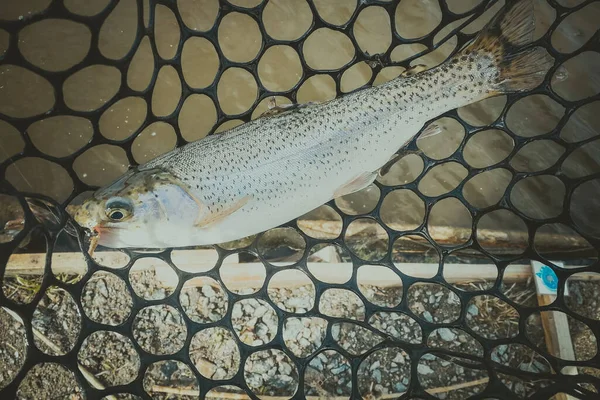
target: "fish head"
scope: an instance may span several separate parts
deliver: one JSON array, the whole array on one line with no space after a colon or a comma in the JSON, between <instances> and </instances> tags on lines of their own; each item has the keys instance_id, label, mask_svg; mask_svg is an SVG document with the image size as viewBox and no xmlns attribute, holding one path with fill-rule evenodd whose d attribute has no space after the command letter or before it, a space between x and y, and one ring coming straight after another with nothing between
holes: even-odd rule
<instances>
[{"instance_id":1,"label":"fish head","mask_svg":"<svg viewBox=\"0 0 600 400\"><path fill-rule=\"evenodd\" d=\"M167 172L158 170L140 171L132 170L113 183L95 192L93 196L79 205L70 205L66 209L76 223L87 230L91 235L96 237L97 243L103 246L113 248L159 248L170 247L177 237L184 234L195 218L189 216L199 216L203 211L202 204L192 197L187 186Z\"/></svg>"}]
</instances>

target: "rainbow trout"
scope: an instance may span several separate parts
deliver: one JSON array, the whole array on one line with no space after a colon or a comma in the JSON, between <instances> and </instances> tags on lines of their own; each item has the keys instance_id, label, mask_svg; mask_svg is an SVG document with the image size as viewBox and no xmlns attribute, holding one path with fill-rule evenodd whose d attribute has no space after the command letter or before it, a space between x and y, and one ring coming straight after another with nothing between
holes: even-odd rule
<instances>
[{"instance_id":1,"label":"rainbow trout","mask_svg":"<svg viewBox=\"0 0 600 400\"><path fill-rule=\"evenodd\" d=\"M530 46L534 29L533 8L530 1L520 1L500 11L469 45L439 66L411 76L402 76L376 87L369 87L321 104L307 105L257 119L220 134L216 134L178 148L130 171L113 183L96 191L92 197L81 204L67 209L77 223L93 232L99 244L115 248L159 248L214 244L235 240L273 228L296 218L337 197L361 190L373 182L379 171L407 141L419 132L427 121L449 110L505 93L531 90L541 84L554 61L543 48Z\"/></svg>"}]
</instances>

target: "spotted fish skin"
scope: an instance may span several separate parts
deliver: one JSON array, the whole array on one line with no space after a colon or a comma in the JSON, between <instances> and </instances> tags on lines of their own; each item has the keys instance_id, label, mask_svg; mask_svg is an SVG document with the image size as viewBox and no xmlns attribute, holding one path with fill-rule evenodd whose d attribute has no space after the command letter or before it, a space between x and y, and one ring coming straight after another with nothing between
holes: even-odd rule
<instances>
[{"instance_id":1,"label":"spotted fish skin","mask_svg":"<svg viewBox=\"0 0 600 400\"><path fill-rule=\"evenodd\" d=\"M116 188L110 186L98 192L87 206L88 211L75 210L75 220L90 229L100 226L104 231L101 236L112 236L104 241L116 247L175 247L221 243L261 232L287 222L312 210L336 197L362 189L374 180L379 169L430 120L445 112L498 94L532 89L540 84L553 61L544 50L539 48L521 51L516 46L530 43L533 30L532 7L529 1L521 1L499 13L472 44L438 67L412 76L400 77L380 86L367 88L321 104L303 106L268 117L263 117L230 130L181 147L141 166ZM139 217L128 226L127 222L102 221L102 213L112 195L126 196L140 192L153 194L166 210L165 217L141 223ZM135 176L148 171L160 176L164 185L178 185L183 197L160 198L156 185L150 189ZM140 230L155 230L154 240L140 234ZM186 203L186 216L177 209L180 201ZM190 207L190 198L198 206Z\"/></svg>"}]
</instances>

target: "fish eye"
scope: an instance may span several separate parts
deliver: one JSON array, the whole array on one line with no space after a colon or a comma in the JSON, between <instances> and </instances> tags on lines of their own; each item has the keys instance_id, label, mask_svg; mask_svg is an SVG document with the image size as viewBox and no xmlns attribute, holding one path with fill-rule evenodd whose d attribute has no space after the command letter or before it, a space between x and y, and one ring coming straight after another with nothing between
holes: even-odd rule
<instances>
[{"instance_id":1,"label":"fish eye","mask_svg":"<svg viewBox=\"0 0 600 400\"><path fill-rule=\"evenodd\" d=\"M123 219L125 217L125 213L122 211L118 209L114 209L116 210L109 210L109 218L115 221L119 221Z\"/></svg>"},{"instance_id":2,"label":"fish eye","mask_svg":"<svg viewBox=\"0 0 600 400\"><path fill-rule=\"evenodd\" d=\"M131 213L131 205L127 202L121 199L112 199L107 202L106 209L106 214L109 219L116 222L121 221L128 217Z\"/></svg>"}]
</instances>

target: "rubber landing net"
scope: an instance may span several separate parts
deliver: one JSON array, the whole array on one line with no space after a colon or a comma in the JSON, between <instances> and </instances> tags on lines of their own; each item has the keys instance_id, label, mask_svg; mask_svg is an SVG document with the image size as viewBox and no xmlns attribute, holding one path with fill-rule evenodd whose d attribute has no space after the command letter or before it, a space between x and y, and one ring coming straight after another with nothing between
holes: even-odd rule
<instances>
[{"instance_id":1,"label":"rubber landing net","mask_svg":"<svg viewBox=\"0 0 600 400\"><path fill-rule=\"evenodd\" d=\"M80 249L84 242L63 230L66 215L49 211L77 201L139 163L208 134L215 134L258 116L273 105L327 100L366 85L380 84L416 65L434 66L462 48L504 2L469 0L334 1L190 0L31 0L0 3L0 309L0 397L7 399L187 399L390 398L431 399L598 399L600 376L597 336L600 331L599 285L600 155L600 1L536 0L536 39L556 60L543 85L531 93L499 97L449 112L431 122L439 134L410 141L389 173L361 192L336 200L284 226L244 240L212 247L151 251L122 251L100 248L91 257Z\"/></svg>"}]
</instances>

